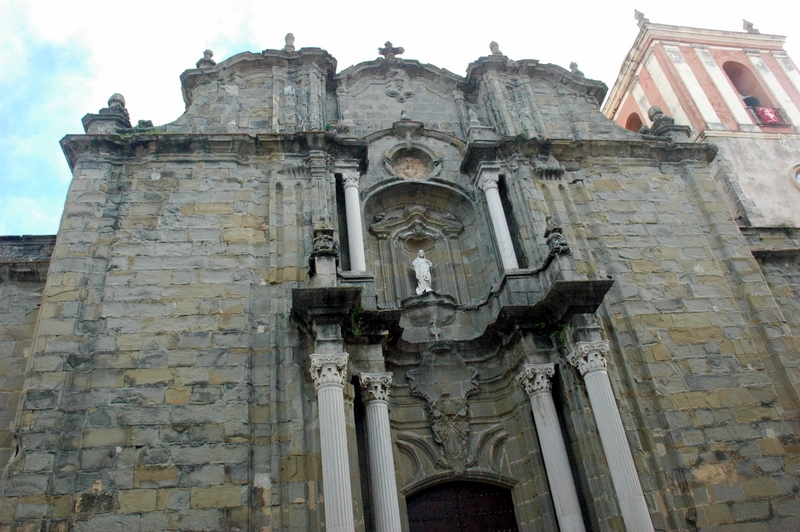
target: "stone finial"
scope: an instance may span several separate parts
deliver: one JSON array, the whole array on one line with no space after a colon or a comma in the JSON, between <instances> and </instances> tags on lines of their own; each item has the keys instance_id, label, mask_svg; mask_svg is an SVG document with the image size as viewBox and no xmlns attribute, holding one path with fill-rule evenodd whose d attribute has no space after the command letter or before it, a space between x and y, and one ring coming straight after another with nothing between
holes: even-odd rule
<instances>
[{"instance_id":1,"label":"stone finial","mask_svg":"<svg viewBox=\"0 0 800 532\"><path fill-rule=\"evenodd\" d=\"M675 141L684 141L688 139L692 129L688 126L676 125L673 118L664 114L660 107L656 106L651 106L648 111L648 116L652 123L650 127L643 126L639 133L657 136L667 137Z\"/></svg>"},{"instance_id":2,"label":"stone finial","mask_svg":"<svg viewBox=\"0 0 800 532\"><path fill-rule=\"evenodd\" d=\"M407 112L405 110L401 110L400 119L402 121L407 121L411 119Z\"/></svg>"},{"instance_id":3,"label":"stone finial","mask_svg":"<svg viewBox=\"0 0 800 532\"><path fill-rule=\"evenodd\" d=\"M499 44L495 41L491 41L489 46L492 55L502 56L503 55L499 48Z\"/></svg>"},{"instance_id":4,"label":"stone finial","mask_svg":"<svg viewBox=\"0 0 800 532\"><path fill-rule=\"evenodd\" d=\"M213 51L209 49L205 49L203 53L203 57L196 63L197 68L201 69L204 68L209 68L215 66L216 62L212 59L213 55Z\"/></svg>"},{"instance_id":5,"label":"stone finial","mask_svg":"<svg viewBox=\"0 0 800 532\"><path fill-rule=\"evenodd\" d=\"M380 55L383 55L385 59L395 59L396 56L404 53L404 47L394 47L391 41L386 41L384 47L378 49Z\"/></svg>"},{"instance_id":6,"label":"stone finial","mask_svg":"<svg viewBox=\"0 0 800 532\"><path fill-rule=\"evenodd\" d=\"M127 129L131 127L130 119L124 96L119 93L114 93L108 100L108 107L100 109L97 114L87 114L82 119L85 132L89 134L112 134L117 132L122 129Z\"/></svg>"},{"instance_id":7,"label":"stone finial","mask_svg":"<svg viewBox=\"0 0 800 532\"><path fill-rule=\"evenodd\" d=\"M126 103L125 99L123 95L119 93L112 94L107 103L109 109L126 109Z\"/></svg>"},{"instance_id":8,"label":"stone finial","mask_svg":"<svg viewBox=\"0 0 800 532\"><path fill-rule=\"evenodd\" d=\"M571 72L576 76L580 77L584 77L584 73L582 71L578 69L578 64L574 61L570 63L569 67Z\"/></svg>"},{"instance_id":9,"label":"stone finial","mask_svg":"<svg viewBox=\"0 0 800 532\"><path fill-rule=\"evenodd\" d=\"M638 25L641 29L644 25L650 22L649 19L646 18L643 13L635 9L634 12L634 16L637 21L638 21Z\"/></svg>"},{"instance_id":10,"label":"stone finial","mask_svg":"<svg viewBox=\"0 0 800 532\"><path fill-rule=\"evenodd\" d=\"M743 29L749 33L756 34L760 34L759 30L755 28L753 23L743 19Z\"/></svg>"},{"instance_id":11,"label":"stone finial","mask_svg":"<svg viewBox=\"0 0 800 532\"><path fill-rule=\"evenodd\" d=\"M288 53L295 52L296 49L294 44L295 38L293 33L287 33L285 37L285 44L283 48L283 51Z\"/></svg>"}]
</instances>

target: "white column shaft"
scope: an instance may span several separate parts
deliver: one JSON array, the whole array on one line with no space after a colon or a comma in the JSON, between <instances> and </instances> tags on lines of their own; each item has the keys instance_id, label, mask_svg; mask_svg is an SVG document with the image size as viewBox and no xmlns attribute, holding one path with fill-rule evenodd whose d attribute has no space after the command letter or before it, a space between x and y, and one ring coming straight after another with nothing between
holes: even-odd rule
<instances>
[{"instance_id":1,"label":"white column shaft","mask_svg":"<svg viewBox=\"0 0 800 532\"><path fill-rule=\"evenodd\" d=\"M605 369L598 369L585 373L584 378L589 398L594 414L600 437L609 467L624 522L628 531L644 532L653 530L653 526L632 457L631 452L607 373Z\"/></svg>"},{"instance_id":2,"label":"white column shaft","mask_svg":"<svg viewBox=\"0 0 800 532\"><path fill-rule=\"evenodd\" d=\"M375 527L377 532L401 532L400 514L397 489L387 402L380 400L375 400L365 403L367 434L369 453L369 465L373 499Z\"/></svg>"},{"instance_id":3,"label":"white column shaft","mask_svg":"<svg viewBox=\"0 0 800 532\"><path fill-rule=\"evenodd\" d=\"M499 192L496 186L489 186L484 188L490 215L495 235L502 259L504 270L516 269L519 268L505 214Z\"/></svg>"},{"instance_id":4,"label":"white column shaft","mask_svg":"<svg viewBox=\"0 0 800 532\"><path fill-rule=\"evenodd\" d=\"M359 191L357 185L351 184L346 181L344 187L346 216L348 231L349 251L351 267L351 271L366 271L366 266L364 248L362 222L362 215L359 195Z\"/></svg>"},{"instance_id":5,"label":"white column shaft","mask_svg":"<svg viewBox=\"0 0 800 532\"><path fill-rule=\"evenodd\" d=\"M535 393L530 396L532 410L555 508L561 532L584 532L585 530L578 499L564 442L550 390L545 390Z\"/></svg>"},{"instance_id":6,"label":"white column shaft","mask_svg":"<svg viewBox=\"0 0 800 532\"><path fill-rule=\"evenodd\" d=\"M353 506L347 445L343 389L341 384L320 385L317 391L319 407L319 415L325 508L326 530L330 532L354 532Z\"/></svg>"}]
</instances>

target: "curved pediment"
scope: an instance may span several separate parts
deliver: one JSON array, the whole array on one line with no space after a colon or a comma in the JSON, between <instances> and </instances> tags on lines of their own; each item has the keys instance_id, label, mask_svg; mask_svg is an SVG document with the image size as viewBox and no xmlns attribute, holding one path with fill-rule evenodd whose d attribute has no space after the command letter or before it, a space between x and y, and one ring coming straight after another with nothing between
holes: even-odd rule
<instances>
[{"instance_id":1,"label":"curved pediment","mask_svg":"<svg viewBox=\"0 0 800 532\"><path fill-rule=\"evenodd\" d=\"M464 82L464 78L446 70L414 60L378 58L374 60L360 63L350 67L336 75L336 79L340 86L346 86L349 93L356 94L364 90L364 86L374 83L378 83L396 73L412 81L423 85L427 88L443 95L449 94Z\"/></svg>"}]
</instances>

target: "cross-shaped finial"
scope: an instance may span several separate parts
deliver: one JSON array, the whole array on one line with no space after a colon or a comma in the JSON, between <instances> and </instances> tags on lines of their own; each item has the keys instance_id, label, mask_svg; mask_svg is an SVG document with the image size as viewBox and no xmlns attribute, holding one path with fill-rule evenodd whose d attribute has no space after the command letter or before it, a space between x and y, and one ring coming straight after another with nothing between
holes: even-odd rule
<instances>
[{"instance_id":1,"label":"cross-shaped finial","mask_svg":"<svg viewBox=\"0 0 800 532\"><path fill-rule=\"evenodd\" d=\"M379 54L384 56L387 59L394 59L396 55L400 55L404 53L404 47L393 47L393 44L389 41L387 41L384 46L384 48L379 48Z\"/></svg>"}]
</instances>

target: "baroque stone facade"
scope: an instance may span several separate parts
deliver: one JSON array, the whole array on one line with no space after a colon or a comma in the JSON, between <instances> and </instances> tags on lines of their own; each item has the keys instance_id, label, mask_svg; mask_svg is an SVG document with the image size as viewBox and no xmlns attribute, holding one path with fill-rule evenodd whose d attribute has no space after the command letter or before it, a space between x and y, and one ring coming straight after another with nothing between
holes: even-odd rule
<instances>
[{"instance_id":1,"label":"baroque stone facade","mask_svg":"<svg viewBox=\"0 0 800 532\"><path fill-rule=\"evenodd\" d=\"M291 33L283 49L239 54L216 64L210 51L181 76L187 111L172 124L131 126L124 98L115 94L101 112L84 117L85 135L67 135L61 144L74 174L46 278L21 271L40 272L50 252L22 253L45 243L22 239L1 286L10 303L0 324L4 366L3 434L0 527L12 530L440 530L467 522L482 530L727 530L733 522L786 531L800 527L798 413L799 270L773 258L797 256L793 233L739 229L710 170L716 147L690 141L682 126L658 115L659 133L643 135L619 127L599 111L607 88L576 70L505 57L496 43L461 76L401 56L403 49L386 42L380 57L337 72L335 59L319 48L295 48ZM444 493L474 501L451 514Z\"/></svg>"}]
</instances>

